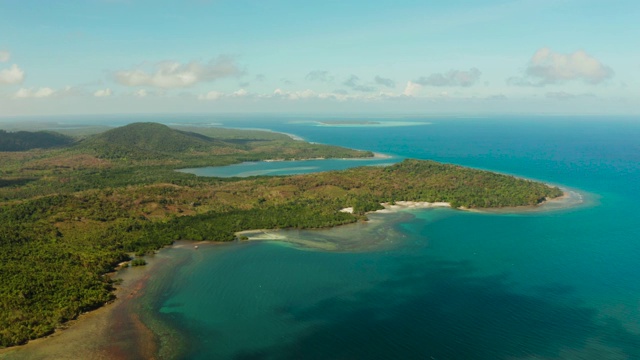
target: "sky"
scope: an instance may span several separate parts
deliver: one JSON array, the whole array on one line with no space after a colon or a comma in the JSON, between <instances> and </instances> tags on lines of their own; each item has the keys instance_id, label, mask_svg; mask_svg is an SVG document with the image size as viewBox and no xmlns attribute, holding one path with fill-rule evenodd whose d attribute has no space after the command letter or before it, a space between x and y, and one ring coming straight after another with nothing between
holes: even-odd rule
<instances>
[{"instance_id":1,"label":"sky","mask_svg":"<svg viewBox=\"0 0 640 360\"><path fill-rule=\"evenodd\" d=\"M184 0L180 1L146 0L0 0L0 117L28 115L182 113L455 114L640 114L640 0L454 0L444 1L422 0Z\"/></svg>"}]
</instances>

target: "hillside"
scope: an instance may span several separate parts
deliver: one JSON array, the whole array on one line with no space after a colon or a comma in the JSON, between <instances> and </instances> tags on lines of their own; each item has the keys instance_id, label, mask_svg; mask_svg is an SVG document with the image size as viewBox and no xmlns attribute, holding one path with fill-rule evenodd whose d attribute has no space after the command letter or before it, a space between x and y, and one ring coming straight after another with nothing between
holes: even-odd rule
<instances>
[{"instance_id":1,"label":"hillside","mask_svg":"<svg viewBox=\"0 0 640 360\"><path fill-rule=\"evenodd\" d=\"M110 159L158 159L169 158L184 155L192 155L198 153L206 153L223 148L233 150L235 146L227 142L216 140L207 136L196 133L176 130L164 125L156 123L135 123L116 128L90 137L78 144L77 148L89 152L99 158Z\"/></svg>"},{"instance_id":2,"label":"hillside","mask_svg":"<svg viewBox=\"0 0 640 360\"><path fill-rule=\"evenodd\" d=\"M265 131L215 128L199 128L195 127L176 129L158 123L135 123L89 136L75 144L55 151L4 152L0 158L0 200L21 199L52 194L69 193L83 190L162 182L177 183L193 182L193 176L174 171L179 168L228 165L248 161L258 161L270 159L355 158L372 157L372 152L355 150L342 147L293 140L287 135Z\"/></svg>"},{"instance_id":3,"label":"hillside","mask_svg":"<svg viewBox=\"0 0 640 360\"><path fill-rule=\"evenodd\" d=\"M8 132L4 130L0 130L0 151L10 152L21 151L25 151L33 149L45 149L68 146L75 142L73 138L58 133L46 131L31 132L27 131Z\"/></svg>"},{"instance_id":4,"label":"hillside","mask_svg":"<svg viewBox=\"0 0 640 360\"><path fill-rule=\"evenodd\" d=\"M246 161L255 161L278 158L278 159L325 158L353 158L374 156L371 152L354 150L341 147L295 141L287 135L263 131L216 128L184 128L180 130L156 123L134 123L88 137L72 149L76 153L83 153L102 159L117 160L139 165L141 161L156 161L155 165L159 165L158 161L165 165L178 166L178 164L193 166L207 166L224 165Z\"/></svg>"}]
</instances>

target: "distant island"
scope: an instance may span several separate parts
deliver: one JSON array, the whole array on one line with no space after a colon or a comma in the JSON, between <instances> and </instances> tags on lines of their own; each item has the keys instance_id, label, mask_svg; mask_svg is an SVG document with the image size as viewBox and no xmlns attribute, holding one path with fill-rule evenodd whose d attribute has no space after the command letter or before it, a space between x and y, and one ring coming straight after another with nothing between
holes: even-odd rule
<instances>
[{"instance_id":1,"label":"distant island","mask_svg":"<svg viewBox=\"0 0 640 360\"><path fill-rule=\"evenodd\" d=\"M333 125L372 125L381 124L378 122L372 121L368 121L348 120L344 120L340 121L321 121L320 124Z\"/></svg>"},{"instance_id":2,"label":"distant island","mask_svg":"<svg viewBox=\"0 0 640 360\"><path fill-rule=\"evenodd\" d=\"M0 158L0 307L0 347L14 346L50 334L63 323L114 299L115 280L105 275L127 260L141 266L145 255L178 240L234 241L239 231L255 229L323 228L366 220L367 213L383 208L381 204L411 201L449 204L455 208L488 208L532 206L563 195L559 188L511 176L430 161L408 160L386 167L361 167L347 170L281 177L227 178L205 178L174 171L185 167L212 166L273 159L351 158L374 156L371 152L297 141L286 135L264 131L190 127L172 128L157 123L136 123L79 139L53 134L55 147L29 145L20 150L2 152ZM4 142L11 144L32 144L39 134L3 132Z\"/></svg>"}]
</instances>

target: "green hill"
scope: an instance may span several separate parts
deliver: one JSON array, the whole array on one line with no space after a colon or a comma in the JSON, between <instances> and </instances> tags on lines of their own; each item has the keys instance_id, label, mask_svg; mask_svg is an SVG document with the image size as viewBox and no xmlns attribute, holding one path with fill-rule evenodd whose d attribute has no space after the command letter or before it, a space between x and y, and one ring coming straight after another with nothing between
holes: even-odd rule
<instances>
[{"instance_id":1,"label":"green hill","mask_svg":"<svg viewBox=\"0 0 640 360\"><path fill-rule=\"evenodd\" d=\"M4 130L0 130L0 151L24 151L38 148L42 149L69 146L74 142L73 138L58 133L45 131L31 132L26 131L8 132Z\"/></svg>"},{"instance_id":2,"label":"green hill","mask_svg":"<svg viewBox=\"0 0 640 360\"><path fill-rule=\"evenodd\" d=\"M85 140L78 145L79 149L90 152L100 158L115 159L125 158L130 159L159 159L175 157L180 155L211 152L215 148L233 148L234 145L199 134L171 129L168 126L156 123L134 123L98 134Z\"/></svg>"}]
</instances>

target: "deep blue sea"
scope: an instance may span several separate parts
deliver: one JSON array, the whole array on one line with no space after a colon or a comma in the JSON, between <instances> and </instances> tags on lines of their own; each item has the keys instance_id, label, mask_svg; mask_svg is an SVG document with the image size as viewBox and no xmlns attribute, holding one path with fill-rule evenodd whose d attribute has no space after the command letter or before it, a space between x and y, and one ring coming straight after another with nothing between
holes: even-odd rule
<instances>
[{"instance_id":1,"label":"deep blue sea","mask_svg":"<svg viewBox=\"0 0 640 360\"><path fill-rule=\"evenodd\" d=\"M308 118L218 118L210 120L231 127L265 128L297 135L308 141L345 146L403 157L428 159L518 175L573 189L584 196L584 203L571 208L545 212L491 214L442 209L415 210L402 216L390 216L384 234L392 245L337 251L315 250L274 241L262 241L203 246L196 252L190 246L165 250L176 263L155 274L143 299L151 314L182 334L184 359L640 359L640 135L640 118L604 117L542 117L503 116L482 118L427 118L377 119L388 125L401 120L404 126L318 126ZM328 230L348 236L349 228ZM305 233L285 232L286 236L312 236ZM363 228L362 242L367 242L367 228Z\"/></svg>"}]
</instances>

